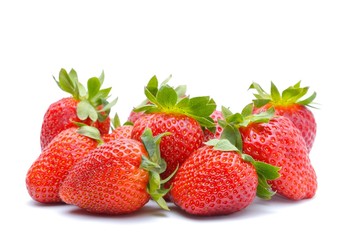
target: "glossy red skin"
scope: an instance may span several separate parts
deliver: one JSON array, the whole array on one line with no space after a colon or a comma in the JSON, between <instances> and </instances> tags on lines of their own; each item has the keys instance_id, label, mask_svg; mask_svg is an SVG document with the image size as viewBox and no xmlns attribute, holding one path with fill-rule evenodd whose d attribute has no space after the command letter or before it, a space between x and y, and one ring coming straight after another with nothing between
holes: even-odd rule
<instances>
[{"instance_id":1,"label":"glossy red skin","mask_svg":"<svg viewBox=\"0 0 345 240\"><path fill-rule=\"evenodd\" d=\"M98 142L76 132L77 128L73 127L65 130L59 133L41 153L34 163L31 166L26 175L26 185L29 195L36 201L43 203L49 203L62 202L58 194L59 189L68 172L75 164L86 156L89 152L97 147Z\"/></svg>"},{"instance_id":2,"label":"glossy red skin","mask_svg":"<svg viewBox=\"0 0 345 240\"><path fill-rule=\"evenodd\" d=\"M317 181L316 174L312 166L310 161L307 147L303 138L300 132L288 118L282 116L278 116L270 120L270 123L253 123L245 127L241 127L240 130L243 141L243 152L250 155L256 160L265 162L275 166L281 167L280 174L280 178L270 181L273 190L289 199L296 200L311 198L315 195L317 187Z\"/></svg>"},{"instance_id":3,"label":"glossy red skin","mask_svg":"<svg viewBox=\"0 0 345 240\"><path fill-rule=\"evenodd\" d=\"M224 119L221 111L217 110L216 110L209 116L213 119L216 124L216 131L214 133L210 131L207 129L204 130L204 142L206 142L212 139L218 139L220 138L223 131L222 127L218 124L218 120L220 119Z\"/></svg>"},{"instance_id":4,"label":"glossy red skin","mask_svg":"<svg viewBox=\"0 0 345 240\"><path fill-rule=\"evenodd\" d=\"M195 215L223 215L232 213L244 209L252 203L256 195L256 191L258 184L258 178L255 169L252 164L245 162L237 152L230 151L224 152L215 150L210 146L204 146L199 149L188 158L179 169L172 184L171 194L171 198L174 203L188 213Z\"/></svg>"},{"instance_id":5,"label":"glossy red skin","mask_svg":"<svg viewBox=\"0 0 345 240\"><path fill-rule=\"evenodd\" d=\"M313 114L306 106L298 104L290 104L288 105L275 105L273 106L275 110L275 114L279 116L284 116L290 119L294 124L300 131L306 143L309 153L312 147L316 136L317 126L315 118ZM254 109L254 113L258 113L266 110L273 105L268 104L258 109Z\"/></svg>"},{"instance_id":6,"label":"glossy red skin","mask_svg":"<svg viewBox=\"0 0 345 240\"><path fill-rule=\"evenodd\" d=\"M108 117L105 121L101 122L97 121L93 122L89 119L82 121L77 117L76 109L79 101L71 97L67 97L69 98L64 98L50 105L44 116L43 121L41 128L40 140L41 142L41 149L44 149L55 136L62 131L68 128L77 126L72 122L81 122L94 127L98 128L101 134L105 134L109 132L110 126L110 118Z\"/></svg>"},{"instance_id":7,"label":"glossy red skin","mask_svg":"<svg viewBox=\"0 0 345 240\"><path fill-rule=\"evenodd\" d=\"M192 153L202 145L203 137L203 132L201 127L197 121L192 118L183 115L159 113L155 113L153 114L147 114L138 119L133 126L132 134L132 138L140 141L142 134L146 128L150 128L154 136L158 135L162 133L168 132L171 134L163 137L160 144L161 157L167 162L167 170L161 174L161 178L164 179L172 174L178 166L180 166ZM168 188L171 182L170 180L164 187Z\"/></svg>"},{"instance_id":8,"label":"glossy red skin","mask_svg":"<svg viewBox=\"0 0 345 240\"><path fill-rule=\"evenodd\" d=\"M144 115L146 114L143 112L137 112L131 111L129 116L128 117L128 121L134 124L138 119Z\"/></svg>"},{"instance_id":9,"label":"glossy red skin","mask_svg":"<svg viewBox=\"0 0 345 240\"><path fill-rule=\"evenodd\" d=\"M143 144L135 140L129 139L116 139L100 146L89 154L86 158L75 165L66 178L60 189L60 197L66 203L75 205L88 211L93 213L110 214L124 214L133 212L140 209L149 201L150 197L146 189L149 177L148 172L139 168L141 161L141 156L147 154Z\"/></svg>"},{"instance_id":10,"label":"glossy red skin","mask_svg":"<svg viewBox=\"0 0 345 240\"><path fill-rule=\"evenodd\" d=\"M113 140L121 138L126 138L130 140L133 127L132 125L125 125L115 128L111 133L105 134L102 137L102 138L104 142L108 142Z\"/></svg>"}]
</instances>

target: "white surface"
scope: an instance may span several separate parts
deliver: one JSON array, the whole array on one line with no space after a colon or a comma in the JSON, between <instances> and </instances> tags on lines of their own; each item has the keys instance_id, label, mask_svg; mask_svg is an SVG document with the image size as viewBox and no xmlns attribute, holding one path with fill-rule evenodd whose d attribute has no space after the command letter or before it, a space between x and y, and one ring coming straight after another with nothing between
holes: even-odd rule
<instances>
[{"instance_id":1,"label":"white surface","mask_svg":"<svg viewBox=\"0 0 345 240\"><path fill-rule=\"evenodd\" d=\"M342 219L344 213L344 182L343 178L344 158L342 154L344 130L342 126L343 93L345 70L344 6L341 1L250 1L125 1L121 3L114 1L15 1L0 2L0 19L1 119L2 133L0 178L1 190L0 204L2 225L0 233L0 239L17 239L18 235L30 239L112 239L123 239L128 236L146 239L157 233L163 240L196 236L191 239L232 239L242 237L293 239L320 237L330 239L344 239ZM252 81L259 82L266 90L271 80L281 89L302 80L302 85L307 86L318 93L316 101L321 104L319 110L313 110L319 126L316 141L311 153L311 159L318 176L319 188L314 199L297 202L276 198L269 202L257 199L250 207L238 213L222 217L202 218L187 216L173 207L171 212L163 212L151 203L138 212L127 216L97 216L88 214L72 206L61 205L43 206L32 201L25 188L25 176L27 170L40 153L39 136L43 115L50 104L65 95L55 85L51 75L57 76L61 67L68 69L75 68L84 83L87 78L105 72L105 85L113 87L113 96L119 96L119 101L112 112L118 111L123 122L132 107L142 101L144 85L154 73L162 80L172 73L171 85L187 84L190 96L207 95L214 97L218 104L228 106L234 111L238 111L253 98L247 89Z\"/></svg>"}]
</instances>

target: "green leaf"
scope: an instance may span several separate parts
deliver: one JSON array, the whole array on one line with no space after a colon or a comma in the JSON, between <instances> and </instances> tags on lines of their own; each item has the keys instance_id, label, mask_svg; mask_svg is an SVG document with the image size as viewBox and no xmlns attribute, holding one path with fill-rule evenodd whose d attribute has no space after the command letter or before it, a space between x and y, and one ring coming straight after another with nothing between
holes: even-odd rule
<instances>
[{"instance_id":1,"label":"green leaf","mask_svg":"<svg viewBox=\"0 0 345 240\"><path fill-rule=\"evenodd\" d=\"M216 103L215 105L214 100L207 96L202 96L200 97L196 97L190 98L189 105L189 110L191 114L198 116L210 116L216 108Z\"/></svg>"},{"instance_id":2,"label":"green leaf","mask_svg":"<svg viewBox=\"0 0 345 240\"><path fill-rule=\"evenodd\" d=\"M105 75L104 76L104 72L102 69L102 72L98 79L99 79L100 85L102 86L104 81Z\"/></svg>"},{"instance_id":3,"label":"green leaf","mask_svg":"<svg viewBox=\"0 0 345 240\"><path fill-rule=\"evenodd\" d=\"M234 114L230 111L230 109L223 106L222 105L221 110L222 114L224 118L225 119L231 116L232 115Z\"/></svg>"},{"instance_id":4,"label":"green leaf","mask_svg":"<svg viewBox=\"0 0 345 240\"><path fill-rule=\"evenodd\" d=\"M105 112L109 110L115 105L116 105L116 104L118 100L118 98L115 99L111 102L106 104L102 109L98 110L98 112Z\"/></svg>"},{"instance_id":5,"label":"green leaf","mask_svg":"<svg viewBox=\"0 0 345 240\"><path fill-rule=\"evenodd\" d=\"M185 109L187 112L189 108L189 103L190 99L188 98L184 98L179 101L178 102L176 106L177 108L181 109Z\"/></svg>"},{"instance_id":6,"label":"green leaf","mask_svg":"<svg viewBox=\"0 0 345 240\"><path fill-rule=\"evenodd\" d=\"M241 114L244 118L250 115L252 115L253 111L253 106L254 108L253 104L249 104L245 106L242 111Z\"/></svg>"},{"instance_id":7,"label":"green leaf","mask_svg":"<svg viewBox=\"0 0 345 240\"><path fill-rule=\"evenodd\" d=\"M253 114L252 116L249 116L249 121L253 123L266 123L268 122L274 117L275 113L275 109L272 107L271 107L265 111L263 111L257 114Z\"/></svg>"},{"instance_id":8,"label":"green leaf","mask_svg":"<svg viewBox=\"0 0 345 240\"><path fill-rule=\"evenodd\" d=\"M68 74L71 80L76 83L79 82L77 74L77 72L72 68L69 73L70 74Z\"/></svg>"},{"instance_id":9,"label":"green leaf","mask_svg":"<svg viewBox=\"0 0 345 240\"><path fill-rule=\"evenodd\" d=\"M78 85L79 96L79 100L86 99L87 97L87 92L84 86L83 86L79 81L77 85Z\"/></svg>"},{"instance_id":10,"label":"green leaf","mask_svg":"<svg viewBox=\"0 0 345 240\"><path fill-rule=\"evenodd\" d=\"M243 144L241 135L239 129L235 127L232 125L226 125L223 129L220 139L227 139L233 145L241 152L242 152L242 150Z\"/></svg>"},{"instance_id":11,"label":"green leaf","mask_svg":"<svg viewBox=\"0 0 345 240\"><path fill-rule=\"evenodd\" d=\"M98 78L97 77L93 77L89 79L87 83L88 93L89 99L91 99L95 97L99 91L101 87L101 84Z\"/></svg>"},{"instance_id":12,"label":"green leaf","mask_svg":"<svg viewBox=\"0 0 345 240\"><path fill-rule=\"evenodd\" d=\"M240 113L236 113L231 115L229 115L226 119L225 118L226 122L234 124L238 124L243 123L244 119L244 118Z\"/></svg>"},{"instance_id":13,"label":"green leaf","mask_svg":"<svg viewBox=\"0 0 345 240\"><path fill-rule=\"evenodd\" d=\"M166 85L165 85L161 87L157 93L157 94L156 98L160 105L161 106L164 108L171 108L175 106L177 102L178 98L176 91L172 88Z\"/></svg>"},{"instance_id":14,"label":"green leaf","mask_svg":"<svg viewBox=\"0 0 345 240\"><path fill-rule=\"evenodd\" d=\"M150 171L149 173L150 175L149 179L149 183L148 187L150 192L154 192L158 189L159 189L161 184L160 183L160 177L159 173L154 171Z\"/></svg>"},{"instance_id":15,"label":"green leaf","mask_svg":"<svg viewBox=\"0 0 345 240\"><path fill-rule=\"evenodd\" d=\"M254 95L258 98L271 98L269 94L263 90L261 86L258 84L254 82L250 85L249 89L254 89L259 93L256 95Z\"/></svg>"},{"instance_id":16,"label":"green leaf","mask_svg":"<svg viewBox=\"0 0 345 240\"><path fill-rule=\"evenodd\" d=\"M186 85L179 85L179 86L175 88L175 90L179 98L181 98L185 97L186 93L187 87Z\"/></svg>"},{"instance_id":17,"label":"green leaf","mask_svg":"<svg viewBox=\"0 0 345 240\"><path fill-rule=\"evenodd\" d=\"M168 176L168 177L163 180L161 180L161 184L164 184L171 180L175 175L177 172L179 168L179 166L177 166L173 172L173 173Z\"/></svg>"},{"instance_id":18,"label":"green leaf","mask_svg":"<svg viewBox=\"0 0 345 240\"><path fill-rule=\"evenodd\" d=\"M274 102L280 102L281 98L280 93L278 89L272 81L271 83L271 97Z\"/></svg>"},{"instance_id":19,"label":"green leaf","mask_svg":"<svg viewBox=\"0 0 345 240\"><path fill-rule=\"evenodd\" d=\"M258 179L257 196L264 199L269 199L276 193L272 191L272 190L270 185L268 184L267 180L274 180L279 178L280 176L279 172L280 168L263 162L257 161L254 160L251 156L246 154L242 154L242 158L246 161L250 162L255 168L258 176Z\"/></svg>"},{"instance_id":20,"label":"green leaf","mask_svg":"<svg viewBox=\"0 0 345 240\"><path fill-rule=\"evenodd\" d=\"M276 192L272 191L271 187L267 182L264 177L260 174L258 174L258 185L257 187L256 196L262 199L269 200L270 200L275 193Z\"/></svg>"},{"instance_id":21,"label":"green leaf","mask_svg":"<svg viewBox=\"0 0 345 240\"><path fill-rule=\"evenodd\" d=\"M271 99L254 99L253 102L255 107L259 108L265 105L271 101Z\"/></svg>"},{"instance_id":22,"label":"green leaf","mask_svg":"<svg viewBox=\"0 0 345 240\"><path fill-rule=\"evenodd\" d=\"M101 135L98 129L97 128L85 125L83 126L82 126L76 131L80 134L86 136L95 140L101 143L103 142L101 136Z\"/></svg>"},{"instance_id":23,"label":"green leaf","mask_svg":"<svg viewBox=\"0 0 345 240\"><path fill-rule=\"evenodd\" d=\"M277 167L267 163L259 161L254 161L253 164L254 165L256 169L259 173L264 175L266 179L270 180L274 180L279 178L280 177L279 170L282 168L278 167Z\"/></svg>"},{"instance_id":24,"label":"green leaf","mask_svg":"<svg viewBox=\"0 0 345 240\"><path fill-rule=\"evenodd\" d=\"M150 105L154 104L158 107L161 108L161 106L157 100L155 94L154 94L146 87L144 91L145 94L147 98L151 103Z\"/></svg>"},{"instance_id":25,"label":"green leaf","mask_svg":"<svg viewBox=\"0 0 345 240\"><path fill-rule=\"evenodd\" d=\"M142 159L141 163L140 168L145 170L148 171L157 171L161 168L160 167L157 163L155 163L149 160L149 158L148 158L143 155L142 158Z\"/></svg>"},{"instance_id":26,"label":"green leaf","mask_svg":"<svg viewBox=\"0 0 345 240\"><path fill-rule=\"evenodd\" d=\"M78 86L78 82L75 81L75 76L72 80L66 70L62 68L60 71L59 76L59 80L58 85L62 90L71 94L75 99L79 100L79 93Z\"/></svg>"},{"instance_id":27,"label":"green leaf","mask_svg":"<svg viewBox=\"0 0 345 240\"><path fill-rule=\"evenodd\" d=\"M121 122L118 114L117 112L112 120L112 125L114 129L115 129L121 126Z\"/></svg>"},{"instance_id":28,"label":"green leaf","mask_svg":"<svg viewBox=\"0 0 345 240\"><path fill-rule=\"evenodd\" d=\"M316 93L315 91L311 96L304 100L296 102L299 104L306 106L310 106L310 105L314 100L315 99L317 94Z\"/></svg>"},{"instance_id":29,"label":"green leaf","mask_svg":"<svg viewBox=\"0 0 345 240\"><path fill-rule=\"evenodd\" d=\"M205 144L209 146L213 146L215 150L224 151L239 151L229 140L225 139L212 139L205 143Z\"/></svg>"},{"instance_id":30,"label":"green leaf","mask_svg":"<svg viewBox=\"0 0 345 240\"><path fill-rule=\"evenodd\" d=\"M156 76L154 75L149 81L146 87L146 88L153 96L157 96L156 95L158 91L158 80Z\"/></svg>"},{"instance_id":31,"label":"green leaf","mask_svg":"<svg viewBox=\"0 0 345 240\"><path fill-rule=\"evenodd\" d=\"M155 141L154 140L153 136L152 131L150 128L146 128L143 133L141 137L141 139L150 158L152 158L154 156L157 149L157 145Z\"/></svg>"},{"instance_id":32,"label":"green leaf","mask_svg":"<svg viewBox=\"0 0 345 240\"><path fill-rule=\"evenodd\" d=\"M82 120L87 120L85 119L90 118L93 122L97 121L98 115L97 111L95 109L88 101L84 100L80 102L79 102L77 106L77 114L78 118Z\"/></svg>"}]
</instances>

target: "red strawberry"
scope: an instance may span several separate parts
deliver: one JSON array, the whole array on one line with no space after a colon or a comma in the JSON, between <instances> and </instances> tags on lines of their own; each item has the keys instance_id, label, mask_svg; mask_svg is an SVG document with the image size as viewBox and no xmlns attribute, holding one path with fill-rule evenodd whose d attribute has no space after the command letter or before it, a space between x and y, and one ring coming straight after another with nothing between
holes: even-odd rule
<instances>
[{"instance_id":1,"label":"red strawberry","mask_svg":"<svg viewBox=\"0 0 345 240\"><path fill-rule=\"evenodd\" d=\"M221 111L217 110L215 110L211 115L210 117L213 119L216 125L216 129L215 132L213 132L207 129L204 130L204 142L206 142L212 139L219 139L221 136L223 129L218 123L218 120L222 120L224 119Z\"/></svg>"},{"instance_id":2,"label":"red strawberry","mask_svg":"<svg viewBox=\"0 0 345 240\"><path fill-rule=\"evenodd\" d=\"M308 92L308 87L300 88L300 82L284 90L281 94L275 85L271 81L271 94L266 93L257 83L253 83L249 88L257 90L257 94L254 94L256 98L254 102L256 109L254 109L254 113L258 113L266 110L273 106L275 110L276 115L280 116L284 116L290 119L299 130L300 130L303 137L307 144L308 152L310 152L314 142L316 134L317 126L315 118L313 114L307 107L311 107L311 105L316 96L315 92L308 98L304 100L300 100Z\"/></svg>"},{"instance_id":3,"label":"red strawberry","mask_svg":"<svg viewBox=\"0 0 345 240\"><path fill-rule=\"evenodd\" d=\"M275 167L256 162L250 157L240 154L236 148L227 140L217 140L215 139L205 143L210 146L201 147L190 156L182 165L177 172L172 185L171 194L171 198L174 203L190 214L199 215L220 215L229 214L244 209L252 203L258 189L258 195L264 198L269 199L273 194L266 182L265 176L271 178L277 178L279 175ZM261 170L261 174L257 174L256 167Z\"/></svg>"},{"instance_id":4,"label":"red strawberry","mask_svg":"<svg viewBox=\"0 0 345 240\"><path fill-rule=\"evenodd\" d=\"M202 126L209 127L214 127L214 122L210 116L216 107L214 101L208 97L198 97L192 98L186 97L179 100L177 91L166 84L161 86L158 90L158 81L154 76L145 89L145 93L151 104L140 107L137 111L145 111L145 115L137 120L134 124L132 132L132 138L138 140L146 128L150 128L155 136L168 131L171 134L163 139L160 145L161 154L167 163L167 169L162 175L162 179L170 176L175 169L184 162L186 158L201 146L204 138L203 133ZM169 183L165 186L169 187Z\"/></svg>"},{"instance_id":5,"label":"red strawberry","mask_svg":"<svg viewBox=\"0 0 345 240\"><path fill-rule=\"evenodd\" d=\"M307 198L311 198L315 195L317 187L316 174L311 164L306 144L300 132L295 126L290 119L283 116L274 116L274 109L270 108L267 112L262 112L258 114L251 115L254 106L250 103L242 112L242 114L223 113L228 123L235 128L238 127L243 141L243 152L251 156L255 159L266 163L281 167L280 173L282 177L271 182L273 191L274 190L281 195L293 200L298 200Z\"/></svg>"},{"instance_id":6,"label":"red strawberry","mask_svg":"<svg viewBox=\"0 0 345 240\"><path fill-rule=\"evenodd\" d=\"M94 77L89 79L87 85L87 93L83 86L79 83L77 73L72 69L68 74L65 69L61 69L59 76L59 81L56 81L59 87L64 91L69 93L74 97L65 97L51 104L45 114L42 125L40 138L41 142L41 148L44 149L55 136L60 132L66 129L74 126L73 122L80 122L98 128L102 135L109 132L110 126L110 119L108 116L111 108L116 102L116 100L110 103L106 102L111 89L112 88L101 89L104 79L104 73L98 78Z\"/></svg>"},{"instance_id":7,"label":"red strawberry","mask_svg":"<svg viewBox=\"0 0 345 240\"><path fill-rule=\"evenodd\" d=\"M116 128L110 133L103 135L102 138L104 142L109 142L116 139L123 138L131 138L131 135L133 127L132 125L123 125L125 126L120 126Z\"/></svg>"},{"instance_id":8,"label":"red strawberry","mask_svg":"<svg viewBox=\"0 0 345 240\"><path fill-rule=\"evenodd\" d=\"M116 139L102 145L93 151L85 158L73 167L60 188L60 196L63 201L69 204L73 204L90 212L108 214L123 214L133 212L144 206L149 200L151 196L163 209L168 209L162 196L168 191L161 188L159 173L164 170L164 163L159 154L159 146L160 136L154 139L150 130L146 130L142 137L143 143L132 139Z\"/></svg>"},{"instance_id":9,"label":"red strawberry","mask_svg":"<svg viewBox=\"0 0 345 240\"><path fill-rule=\"evenodd\" d=\"M32 165L28 171L26 177L26 186L30 196L35 200L42 203L47 203L62 202L58 194L59 189L62 182L73 165L82 159L92 150L97 147L98 142L95 140L81 134L78 132L83 131L84 127L80 128L80 130L76 127L72 127L61 132L55 137L41 153L37 160Z\"/></svg>"}]
</instances>

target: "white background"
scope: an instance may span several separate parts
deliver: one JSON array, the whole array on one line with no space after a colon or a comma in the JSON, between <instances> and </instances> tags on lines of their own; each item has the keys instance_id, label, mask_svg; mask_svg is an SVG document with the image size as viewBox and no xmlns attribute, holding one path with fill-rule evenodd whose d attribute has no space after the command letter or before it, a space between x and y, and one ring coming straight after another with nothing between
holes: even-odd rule
<instances>
[{"instance_id":1,"label":"white background","mask_svg":"<svg viewBox=\"0 0 345 240\"><path fill-rule=\"evenodd\" d=\"M344 130L342 117L345 73L345 8L341 1L216 1L130 1L19 1L13 0L0 2L1 138L1 162L0 175L1 197L0 202L2 227L0 233L0 239L16 239L23 235L28 239L123 239L127 237L174 239L178 237L194 239L274 238L287 239L297 239L318 237L330 239L344 239L342 218L344 214L343 145ZM112 113L119 112L122 121L126 120L131 108L143 100L143 86L155 73L161 81L172 73L171 85L187 84L190 96L209 95L215 99L219 106L224 105L237 112L252 99L252 93L247 90L252 81L259 82L266 90L272 80L281 90L301 80L303 85L318 93L316 100L320 105L318 110L313 110L318 124L317 136L310 157L318 176L319 187L314 199L294 202L277 197L268 202L257 199L245 210L228 216L205 218L188 216L172 206L172 212L164 212L151 203L136 213L124 216L99 216L89 214L72 206L60 205L43 205L35 203L26 192L25 177L27 170L40 153L39 133L44 113L50 104L67 95L59 90L53 80L62 67L67 69L74 68L79 74L80 80L85 83L88 78L105 72L105 86L112 86L113 97L119 96L119 100Z\"/></svg>"}]
</instances>

